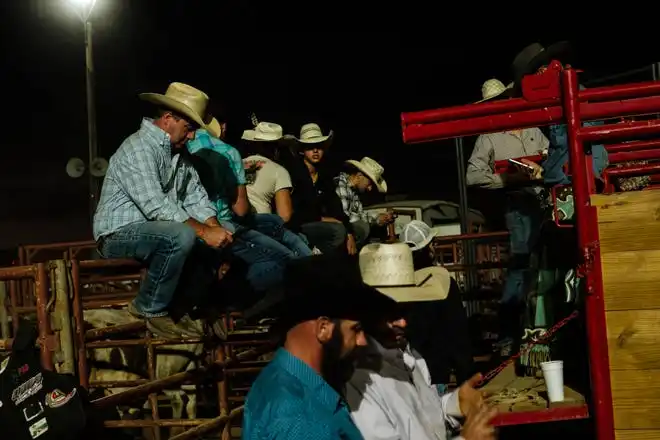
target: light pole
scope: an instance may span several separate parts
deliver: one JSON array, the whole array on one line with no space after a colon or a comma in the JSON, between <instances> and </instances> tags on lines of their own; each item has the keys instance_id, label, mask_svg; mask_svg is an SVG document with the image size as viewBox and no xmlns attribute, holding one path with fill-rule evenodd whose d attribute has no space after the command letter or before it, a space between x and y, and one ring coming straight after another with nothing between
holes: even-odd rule
<instances>
[{"instance_id":1,"label":"light pole","mask_svg":"<svg viewBox=\"0 0 660 440\"><path fill-rule=\"evenodd\" d=\"M85 51L86 79L86 99L88 131L88 164L91 165L98 155L97 142L96 117L94 77L93 51L91 14L96 3L96 0L68 0L74 7L84 25ZM92 173L88 173L89 183L89 199L90 216L93 217L98 199L99 190L97 179Z\"/></svg>"}]
</instances>

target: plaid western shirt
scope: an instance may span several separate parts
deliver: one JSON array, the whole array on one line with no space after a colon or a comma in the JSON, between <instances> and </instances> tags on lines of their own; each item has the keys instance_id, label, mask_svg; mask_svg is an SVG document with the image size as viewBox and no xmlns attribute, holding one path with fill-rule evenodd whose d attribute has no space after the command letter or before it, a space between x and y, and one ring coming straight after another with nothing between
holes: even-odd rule
<instances>
[{"instance_id":1,"label":"plaid western shirt","mask_svg":"<svg viewBox=\"0 0 660 440\"><path fill-rule=\"evenodd\" d=\"M196 172L188 162L183 160L180 154L172 155L169 135L155 125L151 119L144 118L139 130L127 138L111 158L94 218L93 232L95 240L110 234L130 224L152 221L168 221L183 222L192 217L201 222L215 216L216 212L209 200Z\"/></svg>"},{"instance_id":2,"label":"plaid western shirt","mask_svg":"<svg viewBox=\"0 0 660 440\"><path fill-rule=\"evenodd\" d=\"M336 186L336 191L341 201L344 212L349 218L351 223L358 221L364 221L370 224L376 224L377 220L377 216L368 214L364 209L358 193L351 187L348 173L342 172L335 178Z\"/></svg>"}]
</instances>

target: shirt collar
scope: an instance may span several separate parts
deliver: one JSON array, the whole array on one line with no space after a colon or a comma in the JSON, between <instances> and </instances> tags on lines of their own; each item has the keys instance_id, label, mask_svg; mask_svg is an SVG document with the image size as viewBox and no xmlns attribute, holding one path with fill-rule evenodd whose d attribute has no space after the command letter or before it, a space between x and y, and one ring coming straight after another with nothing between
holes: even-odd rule
<instances>
[{"instance_id":1,"label":"shirt collar","mask_svg":"<svg viewBox=\"0 0 660 440\"><path fill-rule=\"evenodd\" d=\"M363 350L361 359L359 360L359 364L373 370L378 371L381 369L377 366L384 362L391 365L396 368L408 372L414 368L414 364L404 358L404 352L411 358L416 357L412 352L409 345L404 349L394 348L386 348L370 335L367 339L367 345Z\"/></svg>"},{"instance_id":2,"label":"shirt collar","mask_svg":"<svg viewBox=\"0 0 660 440\"><path fill-rule=\"evenodd\" d=\"M142 121L140 129L140 134L152 141L161 146L169 152L171 152L171 140L169 134L154 124L154 119L144 117Z\"/></svg>"},{"instance_id":3,"label":"shirt collar","mask_svg":"<svg viewBox=\"0 0 660 440\"><path fill-rule=\"evenodd\" d=\"M314 370L304 362L290 353L285 348L279 348L271 362L277 365L282 369L298 379L301 384L312 392L317 396L318 400L331 411L335 411L341 402L341 396Z\"/></svg>"},{"instance_id":4,"label":"shirt collar","mask_svg":"<svg viewBox=\"0 0 660 440\"><path fill-rule=\"evenodd\" d=\"M348 188L352 190L353 188L349 178L349 174L345 172L341 172L338 177L338 182L342 183L343 184Z\"/></svg>"}]
</instances>

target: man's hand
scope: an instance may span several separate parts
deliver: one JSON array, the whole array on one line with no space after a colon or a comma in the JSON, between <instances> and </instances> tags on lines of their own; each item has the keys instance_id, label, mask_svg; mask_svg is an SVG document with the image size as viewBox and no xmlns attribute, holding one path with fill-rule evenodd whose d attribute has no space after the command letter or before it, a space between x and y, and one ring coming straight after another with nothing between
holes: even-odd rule
<instances>
[{"instance_id":1,"label":"man's hand","mask_svg":"<svg viewBox=\"0 0 660 440\"><path fill-rule=\"evenodd\" d=\"M466 440L494 440L496 437L495 427L491 424L492 420L497 414L496 410L485 405L482 405L467 417L460 436Z\"/></svg>"},{"instance_id":2,"label":"man's hand","mask_svg":"<svg viewBox=\"0 0 660 440\"><path fill-rule=\"evenodd\" d=\"M390 212L385 212L387 213L382 213L378 215L377 219L377 223L379 226L383 226L393 222L394 220L394 214Z\"/></svg>"},{"instance_id":3,"label":"man's hand","mask_svg":"<svg viewBox=\"0 0 660 440\"><path fill-rule=\"evenodd\" d=\"M219 222L215 216L213 216L209 218L203 223L207 226L216 226L220 227L221 226Z\"/></svg>"},{"instance_id":4,"label":"man's hand","mask_svg":"<svg viewBox=\"0 0 660 440\"><path fill-rule=\"evenodd\" d=\"M353 255L357 254L357 246L356 241L354 235L350 234L348 234L346 239L347 251L349 255Z\"/></svg>"},{"instance_id":5,"label":"man's hand","mask_svg":"<svg viewBox=\"0 0 660 440\"><path fill-rule=\"evenodd\" d=\"M533 180L541 180L543 177L543 168L538 164L530 160L523 158L522 157L521 162L532 167L533 169L530 173L530 179Z\"/></svg>"},{"instance_id":6,"label":"man's hand","mask_svg":"<svg viewBox=\"0 0 660 440\"><path fill-rule=\"evenodd\" d=\"M203 231L200 238L207 244L212 247L217 248L221 248L227 246L233 242L233 236L230 232L223 228L219 226L207 226Z\"/></svg>"},{"instance_id":7,"label":"man's hand","mask_svg":"<svg viewBox=\"0 0 660 440\"><path fill-rule=\"evenodd\" d=\"M484 405L484 392L474 389L483 377L479 372L473 376L461 385L458 391L459 404L461 412L464 417L469 417L471 413Z\"/></svg>"},{"instance_id":8,"label":"man's hand","mask_svg":"<svg viewBox=\"0 0 660 440\"><path fill-rule=\"evenodd\" d=\"M330 217L322 217L321 221L323 222L334 223L341 223L341 221L337 219Z\"/></svg>"}]
</instances>

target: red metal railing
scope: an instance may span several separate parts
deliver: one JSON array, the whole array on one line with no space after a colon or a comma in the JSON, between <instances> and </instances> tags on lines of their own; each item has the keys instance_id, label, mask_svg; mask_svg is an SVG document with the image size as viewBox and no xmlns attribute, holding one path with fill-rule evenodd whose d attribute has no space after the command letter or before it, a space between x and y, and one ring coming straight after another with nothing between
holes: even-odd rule
<instances>
[{"instance_id":1,"label":"red metal railing","mask_svg":"<svg viewBox=\"0 0 660 440\"><path fill-rule=\"evenodd\" d=\"M586 282L586 319L592 391L591 401L598 439L614 440L614 427L601 268L598 246L598 228L595 208L590 206L590 196L595 190L591 162L584 154L583 142L607 143L617 139L633 139L660 133L660 120L626 122L594 127L581 127L585 121L660 113L660 82L647 82L622 86L595 88L579 92L576 70L549 69L543 74L523 78L523 93L528 99L523 98L402 114L401 118L404 142L409 143L423 142L559 123L567 123L569 147L569 161L576 215L577 245L581 258L580 273ZM582 418L588 416L584 407L501 415L497 422L502 425ZM638 141L612 145L608 148L615 160L637 158L655 159L659 154L647 150L660 145L660 141ZM660 172L660 164L608 170L609 175L614 176ZM646 150L644 155L632 155L629 152Z\"/></svg>"}]
</instances>

